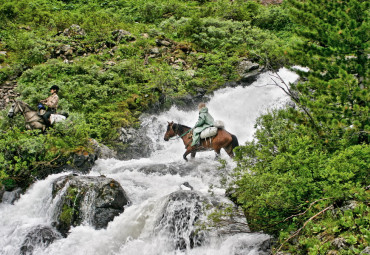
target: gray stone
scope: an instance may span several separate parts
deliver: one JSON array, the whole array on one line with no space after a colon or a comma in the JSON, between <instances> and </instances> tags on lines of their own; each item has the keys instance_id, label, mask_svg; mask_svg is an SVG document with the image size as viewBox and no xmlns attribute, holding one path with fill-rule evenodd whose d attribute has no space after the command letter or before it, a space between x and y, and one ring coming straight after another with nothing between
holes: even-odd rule
<instances>
[{"instance_id":1,"label":"gray stone","mask_svg":"<svg viewBox=\"0 0 370 255\"><path fill-rule=\"evenodd\" d=\"M118 29L120 30L116 30L112 32L113 39L118 42L119 42L123 39L128 40L126 41L131 41L135 40L135 37L128 31L124 31L126 30Z\"/></svg>"},{"instance_id":2,"label":"gray stone","mask_svg":"<svg viewBox=\"0 0 370 255\"><path fill-rule=\"evenodd\" d=\"M158 47L159 46L163 46L168 47L172 45L172 41L171 43L169 40L165 40L157 39L155 41Z\"/></svg>"},{"instance_id":3,"label":"gray stone","mask_svg":"<svg viewBox=\"0 0 370 255\"><path fill-rule=\"evenodd\" d=\"M29 232L26 236L20 249L20 254L23 255L29 255L33 254L34 248L37 247L46 247L48 246L57 239L63 238L62 237L57 231L52 228L48 226L37 226Z\"/></svg>"},{"instance_id":4,"label":"gray stone","mask_svg":"<svg viewBox=\"0 0 370 255\"><path fill-rule=\"evenodd\" d=\"M332 241L332 245L339 249L341 249L348 248L348 245L345 239L346 238L340 237L337 238Z\"/></svg>"},{"instance_id":5,"label":"gray stone","mask_svg":"<svg viewBox=\"0 0 370 255\"><path fill-rule=\"evenodd\" d=\"M150 138L146 134L148 126L144 126L139 129L127 128L121 128L119 131L119 141L123 143L115 148L117 152L117 158L122 160L133 159L150 156L152 150L153 144Z\"/></svg>"},{"instance_id":6,"label":"gray stone","mask_svg":"<svg viewBox=\"0 0 370 255\"><path fill-rule=\"evenodd\" d=\"M370 246L368 246L362 251L361 252L360 254L370 254Z\"/></svg>"},{"instance_id":7,"label":"gray stone","mask_svg":"<svg viewBox=\"0 0 370 255\"><path fill-rule=\"evenodd\" d=\"M155 47L150 49L150 54L156 54L154 55L160 54L160 52L159 48Z\"/></svg>"},{"instance_id":8,"label":"gray stone","mask_svg":"<svg viewBox=\"0 0 370 255\"><path fill-rule=\"evenodd\" d=\"M22 193L22 189L20 188L18 188L12 191L4 191L2 198L2 202L8 204L12 204L17 200L19 199Z\"/></svg>"},{"instance_id":9,"label":"gray stone","mask_svg":"<svg viewBox=\"0 0 370 255\"><path fill-rule=\"evenodd\" d=\"M98 143L95 139L90 139L90 143L92 144L94 151L97 156L97 158L105 159L112 158L116 158L117 154L116 151L113 150L107 147L106 145Z\"/></svg>"},{"instance_id":10,"label":"gray stone","mask_svg":"<svg viewBox=\"0 0 370 255\"><path fill-rule=\"evenodd\" d=\"M4 186L0 184L0 203L2 202L4 191L5 193L5 187Z\"/></svg>"},{"instance_id":11,"label":"gray stone","mask_svg":"<svg viewBox=\"0 0 370 255\"><path fill-rule=\"evenodd\" d=\"M129 200L125 192L119 183L113 179L102 176L81 176L67 175L54 180L52 192L54 199L58 199L54 217L56 229L64 236L67 236L69 229L73 226L77 226L83 223L88 224L98 229L105 228L112 219L124 211L124 206L129 204Z\"/></svg>"},{"instance_id":12,"label":"gray stone","mask_svg":"<svg viewBox=\"0 0 370 255\"><path fill-rule=\"evenodd\" d=\"M260 67L258 63L254 63L248 60L242 60L239 64L237 68L237 71L242 81L249 82L254 79L255 79L258 74L263 70L263 67Z\"/></svg>"},{"instance_id":13,"label":"gray stone","mask_svg":"<svg viewBox=\"0 0 370 255\"><path fill-rule=\"evenodd\" d=\"M167 198L167 202L164 207L160 218L157 224L156 231L160 233L163 231L166 233L170 233L170 240L173 240L171 245L176 249L183 250L201 246L205 239L206 233L203 231L197 231L196 225L201 218L203 206L209 202L206 198L194 191L177 191L170 194Z\"/></svg>"},{"instance_id":14,"label":"gray stone","mask_svg":"<svg viewBox=\"0 0 370 255\"><path fill-rule=\"evenodd\" d=\"M85 30L80 27L79 25L74 24L72 25L68 28L63 31L63 35L66 36L70 37L73 36L85 36L86 34Z\"/></svg>"}]
</instances>

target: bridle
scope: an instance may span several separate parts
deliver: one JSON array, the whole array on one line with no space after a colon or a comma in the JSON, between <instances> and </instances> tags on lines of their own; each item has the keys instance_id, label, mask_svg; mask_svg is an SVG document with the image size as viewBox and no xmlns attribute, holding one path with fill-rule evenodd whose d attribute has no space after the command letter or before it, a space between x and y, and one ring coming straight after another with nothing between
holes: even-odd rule
<instances>
[{"instance_id":1,"label":"bridle","mask_svg":"<svg viewBox=\"0 0 370 255\"><path fill-rule=\"evenodd\" d=\"M181 138L187 134L193 129L191 128L187 131L184 133L180 135L178 133L180 124L176 124L176 127L178 128L174 129L173 126L175 124L174 122L171 126L171 128L175 133L178 136L169 138L172 139L172 140Z\"/></svg>"}]
</instances>

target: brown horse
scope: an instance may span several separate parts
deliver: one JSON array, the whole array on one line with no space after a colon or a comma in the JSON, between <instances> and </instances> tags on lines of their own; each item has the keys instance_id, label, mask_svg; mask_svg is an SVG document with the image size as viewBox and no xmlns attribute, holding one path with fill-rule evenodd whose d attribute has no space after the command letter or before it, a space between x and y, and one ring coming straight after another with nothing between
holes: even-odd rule
<instances>
[{"instance_id":1,"label":"brown horse","mask_svg":"<svg viewBox=\"0 0 370 255\"><path fill-rule=\"evenodd\" d=\"M231 158L234 156L233 149L237 146L239 146L236 136L231 134L224 129L218 128L217 134L213 137L204 139L201 139L200 144L201 145L191 146L192 138L192 129L189 127L171 122L172 123L168 122L168 126L164 138L165 141L167 141L172 137L179 136L183 141L186 150L182 157L186 160L187 155L191 153L191 158L195 157L196 152L203 151L214 150L216 153L216 158L218 158L220 154L220 150L223 148Z\"/></svg>"}]
</instances>

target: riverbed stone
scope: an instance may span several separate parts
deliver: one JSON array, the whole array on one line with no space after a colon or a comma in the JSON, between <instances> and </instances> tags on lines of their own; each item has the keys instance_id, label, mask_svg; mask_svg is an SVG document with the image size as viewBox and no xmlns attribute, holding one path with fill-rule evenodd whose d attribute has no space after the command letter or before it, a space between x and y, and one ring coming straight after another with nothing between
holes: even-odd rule
<instances>
[{"instance_id":1,"label":"riverbed stone","mask_svg":"<svg viewBox=\"0 0 370 255\"><path fill-rule=\"evenodd\" d=\"M160 233L169 235L169 240L172 240L172 246L176 249L183 250L200 246L205 241L206 233L203 231L197 231L196 225L199 221L202 215L202 207L208 202L206 198L196 191L190 191L180 190L170 194L167 198L167 200L160 218L157 224L156 230Z\"/></svg>"},{"instance_id":2,"label":"riverbed stone","mask_svg":"<svg viewBox=\"0 0 370 255\"><path fill-rule=\"evenodd\" d=\"M38 247L45 247L49 246L52 242L58 239L62 238L62 236L56 230L49 226L36 226L27 234L20 249L20 254L23 255L32 255L35 248Z\"/></svg>"},{"instance_id":3,"label":"riverbed stone","mask_svg":"<svg viewBox=\"0 0 370 255\"><path fill-rule=\"evenodd\" d=\"M55 214L55 227L63 236L67 236L69 229L73 226L77 226L82 224L86 224L92 226L97 229L105 228L110 221L116 216L124 211L124 206L129 203L129 199L125 192L119 183L113 179L102 176L85 176L67 175L56 179L53 183L52 193L54 199L58 199Z\"/></svg>"},{"instance_id":4,"label":"riverbed stone","mask_svg":"<svg viewBox=\"0 0 370 255\"><path fill-rule=\"evenodd\" d=\"M243 82L250 82L254 81L264 68L262 67L257 63L255 63L247 59L243 59L239 64L237 67L237 71L240 77L240 80Z\"/></svg>"}]
</instances>

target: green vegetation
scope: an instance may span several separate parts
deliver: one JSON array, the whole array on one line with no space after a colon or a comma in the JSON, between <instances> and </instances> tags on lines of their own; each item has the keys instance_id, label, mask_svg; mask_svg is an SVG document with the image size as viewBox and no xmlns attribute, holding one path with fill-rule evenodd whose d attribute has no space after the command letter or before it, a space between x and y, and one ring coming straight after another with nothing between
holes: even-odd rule
<instances>
[{"instance_id":1,"label":"green vegetation","mask_svg":"<svg viewBox=\"0 0 370 255\"><path fill-rule=\"evenodd\" d=\"M307 80L291 86L287 91L297 106L274 111L259 118L256 124L255 140L239 147L236 152L237 167L234 173L234 180L229 187L233 198L243 207L250 226L254 230L263 230L279 237L275 252L284 250L294 254L358 254L369 245L369 171L370 167L369 126L368 53L369 46L368 23L369 5L367 1L301 1L289 0L290 17L296 26L297 41L288 51L294 62L309 67L310 71L301 75ZM349 200L352 206L346 207Z\"/></svg>"},{"instance_id":2,"label":"green vegetation","mask_svg":"<svg viewBox=\"0 0 370 255\"><path fill-rule=\"evenodd\" d=\"M138 116L159 102L163 108L188 95L195 95L200 91L211 92L230 80L238 80L236 66L241 59L246 58L275 69L284 65L296 64L309 67L310 71L302 74L303 80L287 89L296 106L271 112L257 119L255 139L236 149L237 164L230 187L231 196L242 208L252 229L265 231L279 237L275 249L293 254L357 254L369 245L369 100L368 80L369 30L369 2L362 0L337 1L311 0L287 0L279 5L261 5L259 1L245 0L188 1L84 0L0 0L0 51L6 51L6 55L0 55L0 83L16 79L21 99L34 106L47 95L49 87L54 84L60 86L60 110L71 113L68 122L57 125L45 135L34 131L25 131L23 120L20 116L9 122L3 110L0 119L0 180L8 191L18 186L25 188L35 179L43 177L42 168L66 164L70 155L80 151L89 151L89 137L114 147L119 126L138 126Z\"/></svg>"},{"instance_id":3,"label":"green vegetation","mask_svg":"<svg viewBox=\"0 0 370 255\"><path fill-rule=\"evenodd\" d=\"M284 6L265 7L254 1L193 1L163 0L149 1L120 0L112 1L54 0L10 1L0 0L0 51L5 51L7 55L0 55L0 83L16 79L20 99L33 106L48 95L48 88L54 84L60 87L59 111L67 112L72 116L68 124L51 130L45 135L24 130L24 123L21 116L10 122L3 111L0 125L3 132L0 136L0 150L1 180L9 190L16 186L25 187L35 179L42 176L41 169L45 166L56 166L66 163L70 154L79 151L88 151L88 137L113 147L118 136L117 128L138 125L138 117L145 111L160 101L160 107L167 107L188 95L194 95L201 91L210 92L222 86L226 81L238 79L235 67L240 59L247 57L263 64L269 59L269 64L275 67L281 66L288 61L284 53L284 46L289 38L290 21ZM269 27L265 27L263 20L275 20Z\"/></svg>"}]
</instances>

